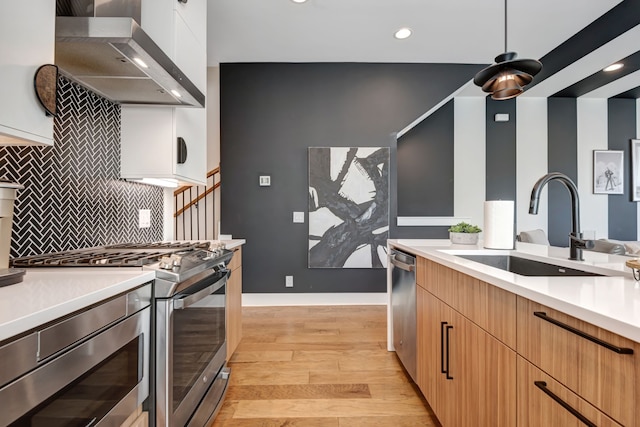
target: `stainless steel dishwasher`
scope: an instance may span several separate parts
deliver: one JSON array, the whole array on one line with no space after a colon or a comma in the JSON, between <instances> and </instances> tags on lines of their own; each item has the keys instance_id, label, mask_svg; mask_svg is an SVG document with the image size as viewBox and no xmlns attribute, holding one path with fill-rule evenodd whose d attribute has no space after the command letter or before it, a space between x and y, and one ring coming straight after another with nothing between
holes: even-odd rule
<instances>
[{"instance_id":1,"label":"stainless steel dishwasher","mask_svg":"<svg viewBox=\"0 0 640 427\"><path fill-rule=\"evenodd\" d=\"M392 288L391 293L391 298L393 333L393 344L396 352L405 369L414 381L416 381L416 287L416 257L396 249L392 249L389 254L389 259L391 267Z\"/></svg>"}]
</instances>

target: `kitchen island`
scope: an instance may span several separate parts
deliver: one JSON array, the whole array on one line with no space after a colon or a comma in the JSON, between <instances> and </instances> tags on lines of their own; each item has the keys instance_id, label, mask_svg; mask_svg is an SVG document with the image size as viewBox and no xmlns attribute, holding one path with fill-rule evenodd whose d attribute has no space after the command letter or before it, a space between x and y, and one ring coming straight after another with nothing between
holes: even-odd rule
<instances>
[{"instance_id":1,"label":"kitchen island","mask_svg":"<svg viewBox=\"0 0 640 427\"><path fill-rule=\"evenodd\" d=\"M487 425L494 426L574 425L578 419L585 425L638 426L640 422L636 409L640 403L640 288L623 263L630 258L586 251L582 262L568 261L568 249L518 243L515 251L483 249L482 245L451 245L448 240L389 240L389 246L416 255L416 334L417 384L443 426ZM560 270L572 268L604 276L575 276L569 277L525 276L463 258L459 255L516 255L525 259L557 265ZM394 345L390 335L389 350Z\"/></svg>"}]
</instances>

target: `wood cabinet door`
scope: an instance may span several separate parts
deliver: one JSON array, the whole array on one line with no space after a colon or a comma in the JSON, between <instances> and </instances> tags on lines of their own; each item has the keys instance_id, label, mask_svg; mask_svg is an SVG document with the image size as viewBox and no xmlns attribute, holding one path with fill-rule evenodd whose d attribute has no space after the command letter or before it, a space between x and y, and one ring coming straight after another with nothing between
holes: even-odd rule
<instances>
[{"instance_id":1,"label":"wood cabinet door","mask_svg":"<svg viewBox=\"0 0 640 427\"><path fill-rule=\"evenodd\" d=\"M445 380L453 383L449 387L454 398L448 401L454 406L447 410L451 422L442 426L473 426L510 427L516 424L516 353L508 347L453 309L445 310L448 323L444 342L449 344L445 351L445 360L449 360L448 377L453 378Z\"/></svg>"},{"instance_id":2,"label":"wood cabinet door","mask_svg":"<svg viewBox=\"0 0 640 427\"><path fill-rule=\"evenodd\" d=\"M440 355L439 351L440 329L440 317L438 301L435 297L417 285L417 384L431 407L435 413L438 402L437 380L440 375Z\"/></svg>"},{"instance_id":3,"label":"wood cabinet door","mask_svg":"<svg viewBox=\"0 0 640 427\"><path fill-rule=\"evenodd\" d=\"M226 311L227 354L227 361L229 361L234 352L241 340L242 336L242 286L241 249L237 249L234 253L232 261L229 265L231 271L231 275L227 283L226 294L226 300L227 304Z\"/></svg>"},{"instance_id":4,"label":"wood cabinet door","mask_svg":"<svg viewBox=\"0 0 640 427\"><path fill-rule=\"evenodd\" d=\"M621 426L606 415L552 378L520 356L517 356L518 383L517 390L517 427L557 426L572 427L596 426L603 427Z\"/></svg>"}]
</instances>

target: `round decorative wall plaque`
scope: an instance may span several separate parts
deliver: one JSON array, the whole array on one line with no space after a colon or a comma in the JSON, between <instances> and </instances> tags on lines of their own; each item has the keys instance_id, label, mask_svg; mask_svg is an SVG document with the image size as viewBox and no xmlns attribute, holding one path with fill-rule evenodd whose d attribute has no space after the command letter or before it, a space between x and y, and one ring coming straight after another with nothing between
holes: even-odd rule
<instances>
[{"instance_id":1,"label":"round decorative wall plaque","mask_svg":"<svg viewBox=\"0 0 640 427\"><path fill-rule=\"evenodd\" d=\"M34 76L34 86L37 97L39 101L45 110L47 115L56 116L57 114L56 95L57 91L58 69L57 65L46 64L39 67Z\"/></svg>"}]
</instances>

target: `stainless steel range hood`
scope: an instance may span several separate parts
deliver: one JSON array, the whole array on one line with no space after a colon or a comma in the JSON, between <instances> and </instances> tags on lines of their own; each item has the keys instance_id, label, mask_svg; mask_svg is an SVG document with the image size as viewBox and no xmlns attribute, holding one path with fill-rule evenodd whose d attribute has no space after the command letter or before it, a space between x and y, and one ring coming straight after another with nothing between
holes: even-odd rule
<instances>
[{"instance_id":1,"label":"stainless steel range hood","mask_svg":"<svg viewBox=\"0 0 640 427\"><path fill-rule=\"evenodd\" d=\"M140 0L57 0L55 62L63 75L112 101L122 104L147 105L186 106L205 107L205 96L140 27Z\"/></svg>"}]
</instances>

